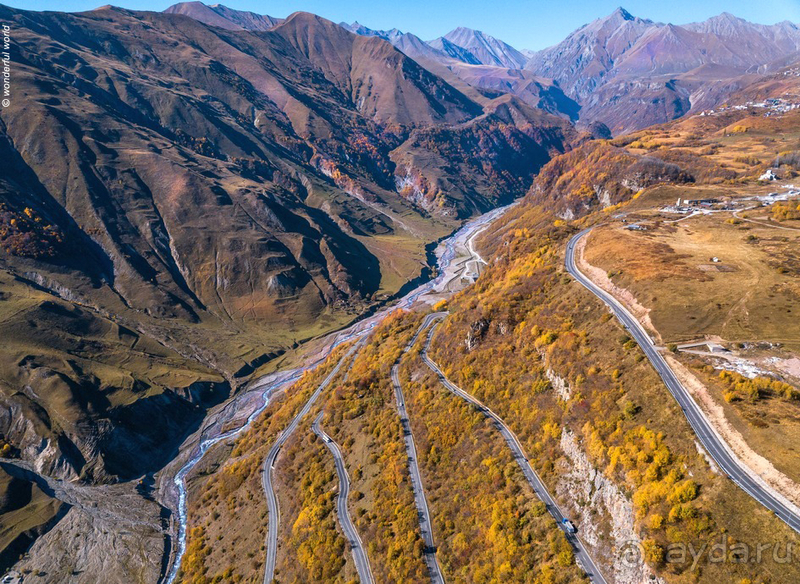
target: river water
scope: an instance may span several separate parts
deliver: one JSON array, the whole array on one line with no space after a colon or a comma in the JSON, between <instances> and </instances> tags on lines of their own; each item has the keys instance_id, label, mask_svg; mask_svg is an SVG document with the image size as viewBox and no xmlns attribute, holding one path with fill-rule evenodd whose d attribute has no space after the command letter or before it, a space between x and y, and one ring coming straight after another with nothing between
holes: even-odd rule
<instances>
[{"instance_id":1,"label":"river water","mask_svg":"<svg viewBox=\"0 0 800 584\"><path fill-rule=\"evenodd\" d=\"M316 355L313 362L291 369L280 371L264 376L243 393L235 397L220 410L208 417L190 457L177 472L173 480L174 490L177 494L177 509L174 509L178 524L177 543L171 568L162 582L171 584L175 581L186 549L187 511L187 499L186 478L211 447L222 441L234 438L247 430L252 423L268 406L272 397L298 379L306 371L316 367L340 344L367 334L391 312L398 308L409 308L428 293L441 292L452 275L449 269L461 246L469 252L467 241L476 233L485 228L509 209L514 204L495 209L468 222L452 235L441 242L435 252L437 260L437 277L417 287L398 300L370 316L357 322L345 329L327 335L323 350Z\"/></svg>"}]
</instances>

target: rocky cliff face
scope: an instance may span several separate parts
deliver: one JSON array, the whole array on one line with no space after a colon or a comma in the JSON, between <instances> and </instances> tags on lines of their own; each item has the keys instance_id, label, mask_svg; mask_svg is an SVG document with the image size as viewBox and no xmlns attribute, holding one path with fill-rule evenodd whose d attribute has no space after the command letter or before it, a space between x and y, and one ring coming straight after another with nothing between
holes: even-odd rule
<instances>
[{"instance_id":1,"label":"rocky cliff face","mask_svg":"<svg viewBox=\"0 0 800 584\"><path fill-rule=\"evenodd\" d=\"M592 22L576 30L560 43L554 46L532 54L526 67L537 74L557 80L568 95L580 100L584 100L611 75L616 62L629 50L633 47L645 32L660 26L652 21L634 17L621 7L609 16Z\"/></svg>"},{"instance_id":2,"label":"rocky cliff face","mask_svg":"<svg viewBox=\"0 0 800 584\"><path fill-rule=\"evenodd\" d=\"M572 431L564 427L561 435L560 446L568 460L556 488L564 499L575 502L573 507L580 520L582 538L596 553L605 555L613 569L613 581L622 584L638 584L642 582L663 583L644 562L639 551L642 543L636 529L634 508L631 502L618 486L594 467ZM608 525L607 531L600 525Z\"/></svg>"},{"instance_id":3,"label":"rocky cliff face","mask_svg":"<svg viewBox=\"0 0 800 584\"><path fill-rule=\"evenodd\" d=\"M548 204L562 219L573 219L596 209L614 205L628 199L641 189L660 183L686 183L694 181L692 174L677 164L669 162L656 156L644 156L632 153L605 141L590 141L549 162L536 177L529 193L532 201Z\"/></svg>"}]
</instances>

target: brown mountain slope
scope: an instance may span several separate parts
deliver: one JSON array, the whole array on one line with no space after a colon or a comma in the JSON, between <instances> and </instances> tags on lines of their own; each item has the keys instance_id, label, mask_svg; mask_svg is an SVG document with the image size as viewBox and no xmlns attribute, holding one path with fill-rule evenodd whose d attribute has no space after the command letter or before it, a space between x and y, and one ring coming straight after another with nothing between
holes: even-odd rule
<instances>
[{"instance_id":1,"label":"brown mountain slope","mask_svg":"<svg viewBox=\"0 0 800 584\"><path fill-rule=\"evenodd\" d=\"M424 269L424 246L456 227L459 219L526 192L534 171L572 138L567 123L530 108L516 108L514 115L483 108L382 40L355 36L315 15L297 13L269 31L225 30L179 14L144 13L108 8L80 14L36 13L0 7L0 18L13 23L19 53L15 71L15 102L0 113L0 153L12 171L0 175L0 304L7 343L0 380L0 401L15 415L0 419L0 432L15 440L15 449L46 472L106 481L158 470L169 451L202 417L204 409L243 383L256 368L305 339L340 325L395 293ZM403 183L408 175L451 182L446 196L430 206ZM514 155L478 159L501 143ZM36 392L45 378L51 389L46 395ZM87 330L84 338L71 332L79 324ZM45 331L35 327L41 318L50 323Z\"/></svg>"},{"instance_id":2,"label":"brown mountain slope","mask_svg":"<svg viewBox=\"0 0 800 584\"><path fill-rule=\"evenodd\" d=\"M636 17L620 8L607 17L596 20L576 30L560 43L532 55L526 68L540 76L552 78L561 85L566 94L580 103L582 121L603 121L618 135L683 116L690 111L711 107L724 102L728 96L753 80L753 75L771 72L797 59L800 48L800 28L791 23L784 22L769 26L751 23L727 13L709 19L703 22L684 25L663 24Z\"/></svg>"},{"instance_id":3,"label":"brown mountain slope","mask_svg":"<svg viewBox=\"0 0 800 584\"><path fill-rule=\"evenodd\" d=\"M210 6L198 1L191 1L178 3L167 8L164 12L174 14L182 14L213 26L231 30L257 30L261 31L269 30L284 20L265 15L261 15L251 12L232 9L220 4Z\"/></svg>"},{"instance_id":4,"label":"brown mountain slope","mask_svg":"<svg viewBox=\"0 0 800 584\"><path fill-rule=\"evenodd\" d=\"M414 59L428 70L444 79L451 85L475 101L484 104L493 99L507 94L515 96L528 105L575 122L579 118L580 107L576 101L565 95L559 86L551 80L540 77L527 70L506 68L484 65L466 64L451 58L431 58L425 55L411 55Z\"/></svg>"},{"instance_id":5,"label":"brown mountain slope","mask_svg":"<svg viewBox=\"0 0 800 584\"><path fill-rule=\"evenodd\" d=\"M503 58L502 46L506 46L520 58L524 60L522 55L498 40L468 29L460 29L467 32L464 42L469 42L469 33L476 33L475 38L487 43L483 51L494 47L498 51L498 55L487 57L484 64L467 50L454 44L444 37L431 43L453 49L452 55L425 42L415 35L394 29L388 31L374 30L357 23L350 25L342 23L342 27L356 34L372 38L383 38L431 72L478 103L484 104L489 100L505 94L515 95L527 104L573 121L577 119L580 108L576 102L564 94L560 87L549 79L543 78L521 68L521 62L511 57ZM508 65L495 65L498 59Z\"/></svg>"},{"instance_id":6,"label":"brown mountain slope","mask_svg":"<svg viewBox=\"0 0 800 584\"><path fill-rule=\"evenodd\" d=\"M522 69L527 62L527 58L513 47L504 42L481 31L463 27L458 27L442 37L429 42L432 47L444 52L452 57L466 62L506 68Z\"/></svg>"},{"instance_id":7,"label":"brown mountain slope","mask_svg":"<svg viewBox=\"0 0 800 584\"><path fill-rule=\"evenodd\" d=\"M350 33L338 25L314 15L306 13L297 13L275 30L275 34L284 38L302 55L324 72L329 81L337 86L361 115L383 124L420 125L442 122L459 123L480 113L480 108L444 82L416 64L382 39L375 37L358 36Z\"/></svg>"},{"instance_id":8,"label":"brown mountain slope","mask_svg":"<svg viewBox=\"0 0 800 584\"><path fill-rule=\"evenodd\" d=\"M434 127L415 130L407 141L391 154L397 164L398 174L406 172L398 181L398 186L421 206L433 212L437 210L454 215L458 214L458 201L453 199L453 193L463 192L494 193L498 201L509 203L525 184L529 185L538 171L563 142L564 121L529 106L514 96L505 95L488 102L483 115L463 125L452 127ZM470 196L467 201L476 212L489 210L480 197Z\"/></svg>"}]
</instances>

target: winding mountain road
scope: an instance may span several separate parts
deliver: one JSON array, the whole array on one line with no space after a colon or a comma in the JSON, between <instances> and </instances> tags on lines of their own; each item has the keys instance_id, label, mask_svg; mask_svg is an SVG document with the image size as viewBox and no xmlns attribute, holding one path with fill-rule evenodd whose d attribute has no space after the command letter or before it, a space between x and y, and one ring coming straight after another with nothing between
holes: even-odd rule
<instances>
[{"instance_id":1,"label":"winding mountain road","mask_svg":"<svg viewBox=\"0 0 800 584\"><path fill-rule=\"evenodd\" d=\"M277 393L285 390L305 372L313 369L326 360L332 350L342 343L367 335L389 314L397 308L408 308L420 301L436 302L440 298L452 274L461 270L453 264L459 248L477 231L483 229L514 206L517 202L495 209L470 221L440 243L436 250L438 276L419 285L394 303L387 305L372 315L357 321L346 328L324 336L322 346L299 366L293 369L277 371L261 378L250 385L247 390L230 400L209 417L195 434L188 437L180 449L180 453L162 474L159 501L174 512L175 521L168 537L176 545L168 545L164 562L169 569L159 583L171 584L176 580L186 548L186 537L188 518L188 495L185 480L211 447L220 442L232 439L244 432L265 409Z\"/></svg>"},{"instance_id":2,"label":"winding mountain road","mask_svg":"<svg viewBox=\"0 0 800 584\"><path fill-rule=\"evenodd\" d=\"M598 286L580 271L575 262L575 250L577 243L592 230L589 228L573 236L567 245L565 263L566 270L580 283L609 306L615 316L629 332L642 349L681 408L701 443L721 469L746 493L770 510L794 530L800 533L800 509L770 486L747 467L732 451L728 445L711 424L685 387L681 383L640 323L618 300Z\"/></svg>"},{"instance_id":3,"label":"winding mountain road","mask_svg":"<svg viewBox=\"0 0 800 584\"><path fill-rule=\"evenodd\" d=\"M415 445L406 408L398 373L400 362L402 358L413 346L424 329L437 318L442 317L441 312L427 315L415 334L391 369L391 378L394 388L397 405L404 436L413 491L418 512L420 526L425 548L423 553L433 584L444 584L444 579L437 559L435 543L433 538L431 518L421 478Z\"/></svg>"},{"instance_id":4,"label":"winding mountain road","mask_svg":"<svg viewBox=\"0 0 800 584\"><path fill-rule=\"evenodd\" d=\"M265 458L262 475L262 486L267 499L269 516L268 525L268 531L266 544L267 548L264 578L264 584L271 584L274 578L278 541L278 531L280 516L278 501L273 485L272 475L277 457L282 447L295 431L302 420L309 412L320 395L338 373L345 361L361 346L357 343L344 354L333 369L325 378L286 429L281 432Z\"/></svg>"},{"instance_id":5,"label":"winding mountain road","mask_svg":"<svg viewBox=\"0 0 800 584\"><path fill-rule=\"evenodd\" d=\"M333 456L339 482L339 491L337 499L337 513L341 527L350 544L361 584L374 584L374 579L371 570L369 560L361 539L353 523L348 506L348 499L350 487L349 478L340 449L336 443L320 427L320 422L324 412L320 412L312 425L313 432L321 438Z\"/></svg>"},{"instance_id":6,"label":"winding mountain road","mask_svg":"<svg viewBox=\"0 0 800 584\"><path fill-rule=\"evenodd\" d=\"M438 377L441 383L451 392L476 407L485 417L490 418L505 440L528 482L537 496L545 503L547 511L561 527L565 517L532 467L517 436L506 424L503 419L479 400L450 381L435 362L429 357L428 352L434 331L439 323L430 328L426 342L421 355L423 361ZM597 584L608 584L583 544L576 534L564 530L567 539L572 546L578 565L584 570L591 581ZM443 318L442 312L431 316L435 319Z\"/></svg>"}]
</instances>

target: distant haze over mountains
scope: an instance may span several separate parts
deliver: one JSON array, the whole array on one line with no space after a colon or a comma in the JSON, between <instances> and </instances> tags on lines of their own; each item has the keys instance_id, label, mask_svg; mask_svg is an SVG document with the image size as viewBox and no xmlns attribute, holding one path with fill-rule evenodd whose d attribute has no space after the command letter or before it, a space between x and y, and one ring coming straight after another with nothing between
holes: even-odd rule
<instances>
[{"instance_id":1,"label":"distant haze over mountains","mask_svg":"<svg viewBox=\"0 0 800 584\"><path fill-rule=\"evenodd\" d=\"M436 74L457 85L462 83L485 95L503 92L514 94L530 104L583 123L604 122L617 134L676 118L694 110L712 107L759 76L773 72L800 59L800 28L789 21L771 25L754 24L727 13L696 23L681 25L666 24L634 16L621 7L608 16L595 20L576 30L558 44L540 51L520 50L481 31L459 27L436 39L425 41L411 33L398 30L373 30L357 22L340 25L355 34L382 38ZM218 5L209 7L197 2L174 5L167 11L185 14L214 26L262 30L277 19L235 11Z\"/></svg>"},{"instance_id":2,"label":"distant haze over mountains","mask_svg":"<svg viewBox=\"0 0 800 584\"><path fill-rule=\"evenodd\" d=\"M506 43L482 32L462 27L458 27L443 37L430 42L434 47L447 52L447 47L457 47L467 52L480 64L512 68L523 68L528 60L524 55Z\"/></svg>"}]
</instances>

